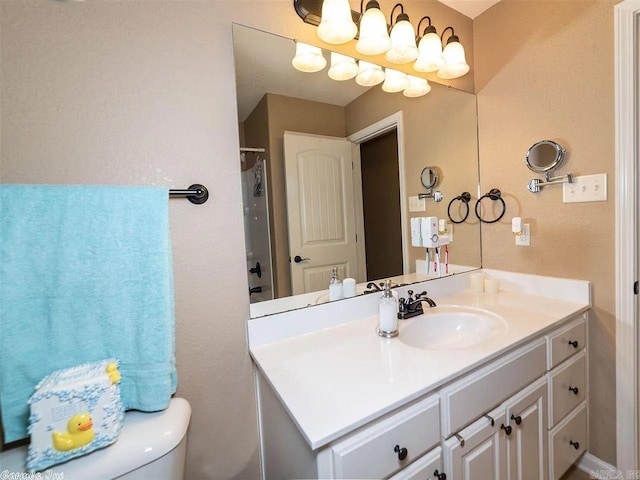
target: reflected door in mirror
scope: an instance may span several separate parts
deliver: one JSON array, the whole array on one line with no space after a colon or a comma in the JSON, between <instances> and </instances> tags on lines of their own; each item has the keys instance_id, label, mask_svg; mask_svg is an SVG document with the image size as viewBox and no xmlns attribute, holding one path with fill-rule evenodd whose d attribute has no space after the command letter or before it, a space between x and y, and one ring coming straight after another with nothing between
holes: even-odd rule
<instances>
[{"instance_id":1,"label":"reflected door in mirror","mask_svg":"<svg viewBox=\"0 0 640 480\"><path fill-rule=\"evenodd\" d=\"M309 259L303 262L290 262L293 295L327 289L331 275L332 267L338 267L340 278L355 277L357 272L357 262L355 212L351 150L351 142L338 138L285 132L284 136L288 226L289 230L290 258L298 256Z\"/></svg>"}]
</instances>

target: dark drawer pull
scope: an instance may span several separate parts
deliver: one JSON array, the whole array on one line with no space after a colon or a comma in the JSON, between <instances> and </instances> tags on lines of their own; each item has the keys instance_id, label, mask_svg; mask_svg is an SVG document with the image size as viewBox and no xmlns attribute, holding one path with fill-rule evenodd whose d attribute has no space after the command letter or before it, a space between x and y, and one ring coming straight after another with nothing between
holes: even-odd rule
<instances>
[{"instance_id":1,"label":"dark drawer pull","mask_svg":"<svg viewBox=\"0 0 640 480\"><path fill-rule=\"evenodd\" d=\"M579 391L579 388L577 387L573 387L569 386L568 390L572 392L576 395L578 395Z\"/></svg>"},{"instance_id":2,"label":"dark drawer pull","mask_svg":"<svg viewBox=\"0 0 640 480\"><path fill-rule=\"evenodd\" d=\"M572 346L577 349L579 344L578 345L578 341L568 341L568 344Z\"/></svg>"},{"instance_id":3,"label":"dark drawer pull","mask_svg":"<svg viewBox=\"0 0 640 480\"><path fill-rule=\"evenodd\" d=\"M440 472L436 469L433 476L437 478L439 480L446 480L447 477L445 473L438 473Z\"/></svg>"},{"instance_id":4,"label":"dark drawer pull","mask_svg":"<svg viewBox=\"0 0 640 480\"><path fill-rule=\"evenodd\" d=\"M394 448L394 452L398 453L398 457L400 461L404 460L407 456L408 455L408 451L406 448L402 447L402 448L398 445L397 444Z\"/></svg>"},{"instance_id":5,"label":"dark drawer pull","mask_svg":"<svg viewBox=\"0 0 640 480\"><path fill-rule=\"evenodd\" d=\"M508 436L510 435L512 431L512 427L510 426L505 426L503 423L500 428L504 430L505 430L506 435Z\"/></svg>"},{"instance_id":6,"label":"dark drawer pull","mask_svg":"<svg viewBox=\"0 0 640 480\"><path fill-rule=\"evenodd\" d=\"M569 442L571 446L573 446L577 451L580 447L579 442L574 442L570 440L570 442Z\"/></svg>"},{"instance_id":7,"label":"dark drawer pull","mask_svg":"<svg viewBox=\"0 0 640 480\"><path fill-rule=\"evenodd\" d=\"M512 414L510 418L515 421L516 424L519 425L521 424L522 420L521 415L515 416Z\"/></svg>"}]
</instances>

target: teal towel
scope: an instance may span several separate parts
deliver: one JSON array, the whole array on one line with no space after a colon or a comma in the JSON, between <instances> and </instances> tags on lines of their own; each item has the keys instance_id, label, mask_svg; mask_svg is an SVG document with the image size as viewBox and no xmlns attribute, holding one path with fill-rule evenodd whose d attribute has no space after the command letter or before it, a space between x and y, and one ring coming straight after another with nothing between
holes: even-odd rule
<instances>
[{"instance_id":1,"label":"teal towel","mask_svg":"<svg viewBox=\"0 0 640 480\"><path fill-rule=\"evenodd\" d=\"M173 281L168 214L168 192L166 188L147 187L0 185L0 403L5 443L28 437L28 401L37 383L52 371L106 358L119 358L122 376L121 391L124 408L151 411L165 409L176 388Z\"/></svg>"}]
</instances>

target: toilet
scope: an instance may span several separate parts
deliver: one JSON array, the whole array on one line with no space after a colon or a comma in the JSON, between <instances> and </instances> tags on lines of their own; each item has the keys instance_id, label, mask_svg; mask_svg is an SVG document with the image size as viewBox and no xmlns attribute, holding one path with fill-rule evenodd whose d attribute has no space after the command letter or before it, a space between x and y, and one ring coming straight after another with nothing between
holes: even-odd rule
<instances>
[{"instance_id":1,"label":"toilet","mask_svg":"<svg viewBox=\"0 0 640 480\"><path fill-rule=\"evenodd\" d=\"M71 480L85 480L89 478L99 480L121 479L126 480L182 480L184 476L186 449L186 434L191 414L191 407L184 398L172 398L168 408L159 412L147 413L136 411L126 412L124 424L117 440L114 444L86 455L52 467L45 470L49 476L45 478ZM25 472L27 447L23 446L0 453L0 474L4 471L20 473Z\"/></svg>"}]
</instances>

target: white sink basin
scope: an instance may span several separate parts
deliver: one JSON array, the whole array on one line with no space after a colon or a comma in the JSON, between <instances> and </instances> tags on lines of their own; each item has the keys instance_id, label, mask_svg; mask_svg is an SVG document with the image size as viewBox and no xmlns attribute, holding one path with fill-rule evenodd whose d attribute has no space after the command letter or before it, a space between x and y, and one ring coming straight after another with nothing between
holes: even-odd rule
<instances>
[{"instance_id":1,"label":"white sink basin","mask_svg":"<svg viewBox=\"0 0 640 480\"><path fill-rule=\"evenodd\" d=\"M399 339L404 343L413 347L430 350L451 349L462 349L477 345L489 339L505 334L508 330L508 325L503 318L491 312L478 308L463 306L447 305L430 308L425 308L425 314L408 320L400 321L400 332Z\"/></svg>"}]
</instances>

